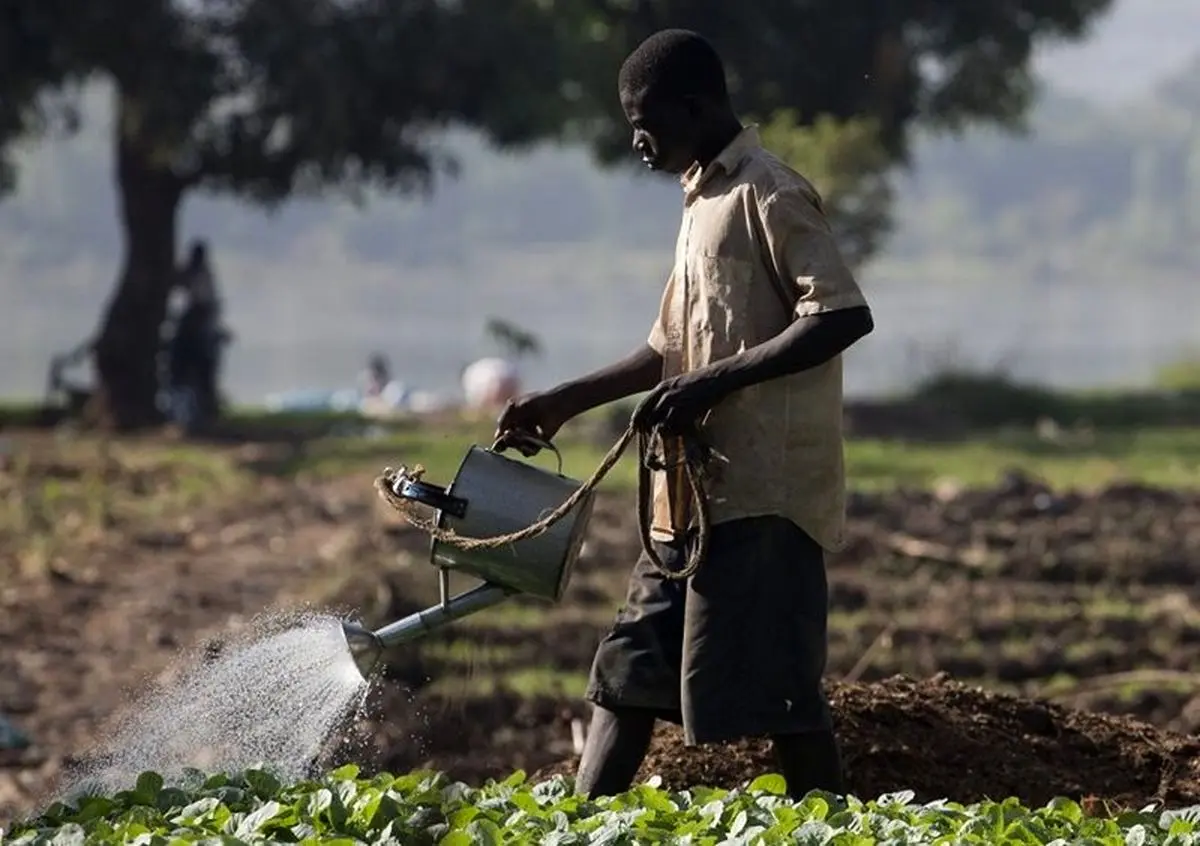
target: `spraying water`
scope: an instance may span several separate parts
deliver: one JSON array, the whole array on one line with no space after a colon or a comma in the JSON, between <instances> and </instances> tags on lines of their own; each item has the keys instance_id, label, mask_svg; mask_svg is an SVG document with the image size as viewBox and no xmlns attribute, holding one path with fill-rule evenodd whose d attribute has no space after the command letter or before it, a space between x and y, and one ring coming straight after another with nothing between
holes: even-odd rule
<instances>
[{"instance_id":1,"label":"spraying water","mask_svg":"<svg viewBox=\"0 0 1200 846\"><path fill-rule=\"evenodd\" d=\"M296 619L270 618L252 627L251 636L240 643L228 644L215 659L198 663L165 688L137 703L115 732L98 759L74 772L64 787L68 795L129 789L142 771L155 770L169 782L179 780L187 767L209 772L234 772L251 767L266 767L284 779L303 778L331 734L345 718L362 705L369 688L347 647L340 620L331 616L315 615Z\"/></svg>"}]
</instances>

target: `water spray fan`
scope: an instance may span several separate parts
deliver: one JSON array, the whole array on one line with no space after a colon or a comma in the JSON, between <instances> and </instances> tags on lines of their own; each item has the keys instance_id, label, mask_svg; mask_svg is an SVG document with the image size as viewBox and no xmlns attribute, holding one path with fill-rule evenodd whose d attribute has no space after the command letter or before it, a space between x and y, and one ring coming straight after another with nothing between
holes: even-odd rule
<instances>
[{"instance_id":1,"label":"water spray fan","mask_svg":"<svg viewBox=\"0 0 1200 846\"><path fill-rule=\"evenodd\" d=\"M631 423L585 483L563 475L562 454L548 441L529 435L509 436L487 448L471 445L451 484L443 487L424 480L424 467L387 469L374 481L377 492L402 518L431 535L430 561L439 571L440 602L371 632L359 622L343 622L343 635L363 677L372 675L387 649L419 638L451 622L522 594L557 603L567 588L593 510L595 489L639 431ZM698 539L684 568L674 572L665 567L651 548L647 516L648 471L668 467L661 458L651 453L649 443L657 435L642 433L638 505L642 544L653 564L669 579L685 579L695 572L707 549L709 517L702 482L703 468L716 453L700 444L694 433L685 436L684 462L699 523ZM522 442L530 456L545 448L558 458L554 473L501 453L508 445L519 449ZM478 578L481 583L455 596L449 591L452 571ZM420 516L418 505L436 511L433 520Z\"/></svg>"}]
</instances>

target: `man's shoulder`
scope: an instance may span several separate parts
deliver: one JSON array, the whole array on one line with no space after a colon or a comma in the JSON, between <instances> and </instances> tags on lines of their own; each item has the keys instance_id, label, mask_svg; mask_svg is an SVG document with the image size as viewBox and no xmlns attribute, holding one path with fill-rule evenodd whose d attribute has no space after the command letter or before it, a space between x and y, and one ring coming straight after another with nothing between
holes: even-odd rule
<instances>
[{"instance_id":1,"label":"man's shoulder","mask_svg":"<svg viewBox=\"0 0 1200 846\"><path fill-rule=\"evenodd\" d=\"M752 193L761 210L765 210L781 202L788 206L798 204L816 211L822 211L822 202L819 192L809 179L767 149L759 147L745 162L743 179L746 186Z\"/></svg>"}]
</instances>

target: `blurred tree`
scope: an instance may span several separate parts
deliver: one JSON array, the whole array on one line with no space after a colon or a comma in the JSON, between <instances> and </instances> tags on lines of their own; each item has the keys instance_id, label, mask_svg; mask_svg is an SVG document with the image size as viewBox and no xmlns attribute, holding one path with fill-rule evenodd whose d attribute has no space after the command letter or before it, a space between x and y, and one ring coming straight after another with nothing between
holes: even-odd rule
<instances>
[{"instance_id":1,"label":"blurred tree","mask_svg":"<svg viewBox=\"0 0 1200 846\"><path fill-rule=\"evenodd\" d=\"M75 58L59 46L60 26L70 23L66 4L71 0L6 0L0 11L0 196L15 186L15 169L9 156L9 142L27 135L44 134L75 127L77 117L70 98L64 100L53 96L57 90L79 76Z\"/></svg>"},{"instance_id":2,"label":"blurred tree","mask_svg":"<svg viewBox=\"0 0 1200 846\"><path fill-rule=\"evenodd\" d=\"M758 0L752 4L721 0L555 0L556 11L575 15L582 46L571 54L580 65L580 90L598 119L580 128L601 162L636 161L629 153L630 137L614 91L615 70L626 53L651 31L678 25L699 31L711 40L726 60L736 107L764 122L764 140L810 175L822 190L834 195L835 223L848 256L860 262L876 250L889 229L890 196L885 176L894 165L907 163L909 134L915 126L955 132L982 120L1020 131L1034 88L1029 59L1039 40L1078 38L1113 5L1113 0Z\"/></svg>"},{"instance_id":3,"label":"blurred tree","mask_svg":"<svg viewBox=\"0 0 1200 846\"><path fill-rule=\"evenodd\" d=\"M877 122L869 118L838 120L828 115L821 115L809 127L801 126L793 110L780 110L761 124L762 144L806 176L820 191L833 228L847 260L853 265L861 264L875 252L890 229L891 182L888 177L892 162L880 139Z\"/></svg>"},{"instance_id":4,"label":"blurred tree","mask_svg":"<svg viewBox=\"0 0 1200 846\"><path fill-rule=\"evenodd\" d=\"M0 143L47 128L61 111L46 96L98 75L112 80L116 94L115 164L124 237L124 261L97 340L94 358L98 380L96 411L109 424L132 427L156 419L154 355L173 273L178 207L189 189L228 192L270 207L289 197L336 187L351 193L369 184L401 191L428 190L432 175L452 165L431 146L434 131L452 122L475 127L503 146L555 135L589 144L600 163L635 162L615 89L616 69L641 38L664 26L688 26L709 35L728 62L735 101L745 114L762 116L769 139L828 191L847 254L859 262L876 250L888 225L887 171L906 160L908 136L915 124L954 131L978 119L1019 128L1033 89L1028 60L1038 39L1079 37L1113 0L763 0L747 5L723 0L58 0L6 0L0 13Z\"/></svg>"},{"instance_id":5,"label":"blurred tree","mask_svg":"<svg viewBox=\"0 0 1200 846\"><path fill-rule=\"evenodd\" d=\"M187 191L226 191L270 208L289 197L335 187L356 198L367 184L404 192L429 190L433 176L454 166L432 146L435 131L454 122L478 128L499 145L518 145L558 129L562 116L555 23L536 0L133 0L79 3L67 0L6 0L0 15L0 144L51 128L55 115L69 115L50 98L89 78L106 77L115 89L114 152L124 259L93 350L97 389L92 408L97 421L121 429L157 422L155 355L175 268L178 211Z\"/></svg>"},{"instance_id":6,"label":"blurred tree","mask_svg":"<svg viewBox=\"0 0 1200 846\"><path fill-rule=\"evenodd\" d=\"M485 335L500 347L507 354L516 360L526 356L538 356L542 354L542 346L538 337L508 320L492 317L486 321L484 329Z\"/></svg>"}]
</instances>

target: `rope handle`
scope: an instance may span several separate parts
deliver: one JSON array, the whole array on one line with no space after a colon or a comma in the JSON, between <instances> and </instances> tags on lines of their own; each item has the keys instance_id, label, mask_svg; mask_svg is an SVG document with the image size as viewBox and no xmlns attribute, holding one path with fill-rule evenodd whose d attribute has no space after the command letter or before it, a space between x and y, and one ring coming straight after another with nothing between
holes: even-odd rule
<instances>
[{"instance_id":1,"label":"rope handle","mask_svg":"<svg viewBox=\"0 0 1200 846\"><path fill-rule=\"evenodd\" d=\"M693 432L683 436L688 447L684 452L685 473L698 519L698 542L690 549L686 565L678 570L668 569L654 548L650 534L648 510L650 471L656 469L665 469L665 465L653 463L649 447L651 439L662 435L637 430L632 421L603 458L592 475L552 512L521 530L486 538L461 536L450 528L439 527L435 521L420 516L413 501L400 493L403 484L420 481L425 471L423 466L387 468L373 482L378 495L407 522L439 541L451 544L465 550L494 549L541 535L563 518L611 471L635 436L639 436L638 512L639 532L643 550L657 571L669 580L684 580L695 574L707 553L710 524L709 508L703 481L703 462L716 453L708 447L698 448L698 435ZM560 476L562 472L562 453L547 440L523 432L516 434L516 441L551 450L558 456ZM516 446L511 436L503 436L494 442L492 449L502 451L503 446Z\"/></svg>"}]
</instances>

